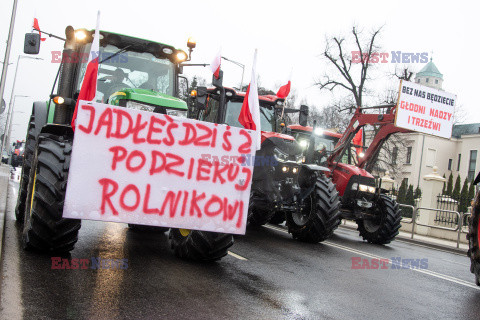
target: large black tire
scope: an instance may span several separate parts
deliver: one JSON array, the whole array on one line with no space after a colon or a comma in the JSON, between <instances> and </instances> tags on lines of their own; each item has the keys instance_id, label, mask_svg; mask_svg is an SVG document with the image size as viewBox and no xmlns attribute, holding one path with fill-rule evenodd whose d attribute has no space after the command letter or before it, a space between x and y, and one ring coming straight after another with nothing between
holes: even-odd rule
<instances>
[{"instance_id":1,"label":"large black tire","mask_svg":"<svg viewBox=\"0 0 480 320\"><path fill-rule=\"evenodd\" d=\"M469 226L469 234L468 232L467 237L469 244L468 257L470 257L471 263L470 271L475 275L476 284L480 286L480 192L478 192L475 198L474 204L472 210L472 215L470 219Z\"/></svg>"},{"instance_id":2,"label":"large black tire","mask_svg":"<svg viewBox=\"0 0 480 320\"><path fill-rule=\"evenodd\" d=\"M250 196L249 207L248 212L247 227L258 227L266 224L270 220L274 213L274 210L267 210L263 209L266 205L262 205L264 201L260 195L253 191L252 191Z\"/></svg>"},{"instance_id":3,"label":"large black tire","mask_svg":"<svg viewBox=\"0 0 480 320\"><path fill-rule=\"evenodd\" d=\"M21 223L23 223L25 211L25 204L27 195L27 191L29 180L30 171L32 164L36 145L35 124L35 118L32 113L28 127L24 153L22 170L21 179L19 185L19 189L15 211L16 220Z\"/></svg>"},{"instance_id":4,"label":"large black tire","mask_svg":"<svg viewBox=\"0 0 480 320\"><path fill-rule=\"evenodd\" d=\"M358 230L363 239L374 244L388 244L398 235L401 224L401 213L398 204L393 199L386 195L381 194L373 209L375 214L378 218L374 220L368 220L360 219L355 222L357 222Z\"/></svg>"},{"instance_id":5,"label":"large black tire","mask_svg":"<svg viewBox=\"0 0 480 320\"><path fill-rule=\"evenodd\" d=\"M33 250L54 253L65 253L71 251L78 239L78 232L81 226L81 220L62 218L63 209L68 177L72 146L72 138L63 137L50 134L41 134L38 138L38 142L30 173L24 221L23 237L23 245L26 250Z\"/></svg>"},{"instance_id":6,"label":"large black tire","mask_svg":"<svg viewBox=\"0 0 480 320\"><path fill-rule=\"evenodd\" d=\"M131 231L138 232L156 232L163 233L169 230L169 228L167 227L147 226L147 225L128 224L128 226Z\"/></svg>"},{"instance_id":7,"label":"large black tire","mask_svg":"<svg viewBox=\"0 0 480 320\"><path fill-rule=\"evenodd\" d=\"M227 234L201 231L182 229L171 229L169 235L171 248L177 257L184 259L205 262L216 261L227 255L229 247L233 245L234 242L233 235Z\"/></svg>"},{"instance_id":8,"label":"large black tire","mask_svg":"<svg viewBox=\"0 0 480 320\"><path fill-rule=\"evenodd\" d=\"M330 237L341 222L339 212L340 203L338 193L333 182L322 173L317 179L315 187L311 194L307 197L305 206L300 213L287 213L286 219L289 232L292 233L293 238L304 242L317 243L325 240Z\"/></svg>"}]
</instances>

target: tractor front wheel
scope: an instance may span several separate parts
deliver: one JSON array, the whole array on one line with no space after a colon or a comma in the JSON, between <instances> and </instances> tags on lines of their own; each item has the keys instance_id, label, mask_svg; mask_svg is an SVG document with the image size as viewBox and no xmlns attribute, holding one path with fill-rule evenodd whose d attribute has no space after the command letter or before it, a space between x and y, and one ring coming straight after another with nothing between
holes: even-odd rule
<instances>
[{"instance_id":1,"label":"tractor front wheel","mask_svg":"<svg viewBox=\"0 0 480 320\"><path fill-rule=\"evenodd\" d=\"M469 232L467 235L467 237L469 244L468 256L470 257L471 263L470 271L475 275L476 284L480 286L480 192L478 192L475 198L474 204L472 209L472 213L469 224Z\"/></svg>"},{"instance_id":2,"label":"tractor front wheel","mask_svg":"<svg viewBox=\"0 0 480 320\"><path fill-rule=\"evenodd\" d=\"M25 206L27 195L29 180L30 171L32 164L36 145L35 124L35 118L33 114L30 118L30 121L28 127L24 153L22 170L16 206L15 211L16 220L21 223L23 223L25 211Z\"/></svg>"},{"instance_id":3,"label":"tractor front wheel","mask_svg":"<svg viewBox=\"0 0 480 320\"><path fill-rule=\"evenodd\" d=\"M339 209L340 203L338 193L333 182L322 173L317 179L315 187L311 194L306 199L305 207L298 212L288 213L286 219L289 232L292 233L293 238L302 241L313 243L317 243L325 240L331 236L340 223Z\"/></svg>"},{"instance_id":4,"label":"tractor front wheel","mask_svg":"<svg viewBox=\"0 0 480 320\"><path fill-rule=\"evenodd\" d=\"M401 213L398 204L392 199L389 196L381 194L373 208L373 214L374 218L370 219L360 219L355 222L357 222L358 230L363 239L374 244L388 244L398 235L401 224Z\"/></svg>"},{"instance_id":5,"label":"tractor front wheel","mask_svg":"<svg viewBox=\"0 0 480 320\"><path fill-rule=\"evenodd\" d=\"M38 251L63 253L71 251L78 239L78 232L81 226L81 220L63 218L62 216L70 162L73 139L49 134L41 134L38 138L36 153L34 155L29 180L24 219L23 240L24 249Z\"/></svg>"},{"instance_id":6,"label":"tractor front wheel","mask_svg":"<svg viewBox=\"0 0 480 320\"><path fill-rule=\"evenodd\" d=\"M227 255L229 247L233 245L234 240L232 234L227 234L211 232L183 229L171 229L169 235L171 248L177 257L188 260L192 260L205 262L216 261Z\"/></svg>"}]
</instances>

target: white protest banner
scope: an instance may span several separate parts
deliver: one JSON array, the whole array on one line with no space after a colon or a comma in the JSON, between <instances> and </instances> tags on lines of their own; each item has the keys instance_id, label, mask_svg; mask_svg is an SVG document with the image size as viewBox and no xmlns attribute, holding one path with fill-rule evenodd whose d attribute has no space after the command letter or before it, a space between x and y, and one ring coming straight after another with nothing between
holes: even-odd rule
<instances>
[{"instance_id":1,"label":"white protest banner","mask_svg":"<svg viewBox=\"0 0 480 320\"><path fill-rule=\"evenodd\" d=\"M452 133L456 95L425 86L415 83L401 80L400 84L399 95L397 105L395 126L445 138L450 138Z\"/></svg>"},{"instance_id":2,"label":"white protest banner","mask_svg":"<svg viewBox=\"0 0 480 320\"><path fill-rule=\"evenodd\" d=\"M246 157L252 157L255 153L255 135L253 131L222 125L96 103L82 102L79 106L64 208L63 217L68 218L98 220L239 234L245 234L247 214L253 170L253 163L245 161Z\"/></svg>"}]
</instances>

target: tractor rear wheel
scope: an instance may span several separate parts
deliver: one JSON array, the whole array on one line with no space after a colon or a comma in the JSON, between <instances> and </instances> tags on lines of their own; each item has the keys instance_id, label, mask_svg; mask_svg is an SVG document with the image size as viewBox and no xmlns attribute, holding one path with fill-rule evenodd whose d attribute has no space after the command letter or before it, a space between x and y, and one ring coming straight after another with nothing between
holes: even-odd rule
<instances>
[{"instance_id":1,"label":"tractor rear wheel","mask_svg":"<svg viewBox=\"0 0 480 320\"><path fill-rule=\"evenodd\" d=\"M25 209L25 204L27 195L27 191L29 180L30 171L32 164L36 145L35 124L35 119L34 115L31 115L29 125L28 124L27 136L25 144L24 157L20 183L19 184L19 189L15 211L15 217L18 222L23 223L24 219Z\"/></svg>"},{"instance_id":2,"label":"tractor rear wheel","mask_svg":"<svg viewBox=\"0 0 480 320\"><path fill-rule=\"evenodd\" d=\"M374 244L388 244L398 235L401 224L401 213L398 204L392 199L389 196L381 194L373 209L373 212L376 218L371 220L361 219L357 220L358 231L364 240Z\"/></svg>"},{"instance_id":3,"label":"tractor rear wheel","mask_svg":"<svg viewBox=\"0 0 480 320\"><path fill-rule=\"evenodd\" d=\"M233 245L234 240L232 234L227 234L194 230L182 229L171 229L169 235L171 248L177 257L184 259L206 262L218 260L227 255L229 247Z\"/></svg>"},{"instance_id":4,"label":"tractor rear wheel","mask_svg":"<svg viewBox=\"0 0 480 320\"><path fill-rule=\"evenodd\" d=\"M145 225L129 224L128 225L128 226L131 231L138 232L156 232L163 233L169 230L169 228L167 227L149 226Z\"/></svg>"},{"instance_id":5,"label":"tractor rear wheel","mask_svg":"<svg viewBox=\"0 0 480 320\"><path fill-rule=\"evenodd\" d=\"M63 253L71 251L78 239L78 232L81 226L81 220L63 218L62 216L70 162L73 139L49 134L41 134L38 138L37 148L33 158L27 192L23 234L23 245L25 249L32 250Z\"/></svg>"},{"instance_id":6,"label":"tractor rear wheel","mask_svg":"<svg viewBox=\"0 0 480 320\"><path fill-rule=\"evenodd\" d=\"M339 207L340 203L338 193L332 181L323 174L317 178L315 187L311 194L307 197L305 206L301 211L287 214L286 219L289 232L292 233L293 238L302 241L313 243L317 243L325 240L331 236L340 223Z\"/></svg>"},{"instance_id":7,"label":"tractor rear wheel","mask_svg":"<svg viewBox=\"0 0 480 320\"><path fill-rule=\"evenodd\" d=\"M470 257L471 263L470 271L475 275L476 284L480 286L480 192L478 192L475 198L475 201L472 210L472 215L470 219L469 226L469 232L467 235L467 237L469 244L468 256Z\"/></svg>"}]
</instances>

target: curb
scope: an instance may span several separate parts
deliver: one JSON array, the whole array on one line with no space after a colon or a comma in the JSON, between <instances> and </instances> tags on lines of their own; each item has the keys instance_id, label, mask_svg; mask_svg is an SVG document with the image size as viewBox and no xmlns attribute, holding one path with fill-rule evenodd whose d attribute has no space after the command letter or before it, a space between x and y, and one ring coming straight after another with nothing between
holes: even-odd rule
<instances>
[{"instance_id":1,"label":"curb","mask_svg":"<svg viewBox=\"0 0 480 320\"><path fill-rule=\"evenodd\" d=\"M396 239L406 242L431 248L445 251L457 254L466 255L467 253L467 249L465 249L453 247L437 244L431 242L416 240L418 239L411 239L410 237L406 237L401 235L397 235ZM339 227L351 230L357 230L356 227L352 226L344 225L340 225Z\"/></svg>"},{"instance_id":2,"label":"curb","mask_svg":"<svg viewBox=\"0 0 480 320\"><path fill-rule=\"evenodd\" d=\"M2 257L3 247L4 228L6 215L7 199L9 182L10 174L10 167L2 164L0 167L0 261Z\"/></svg>"}]
</instances>

